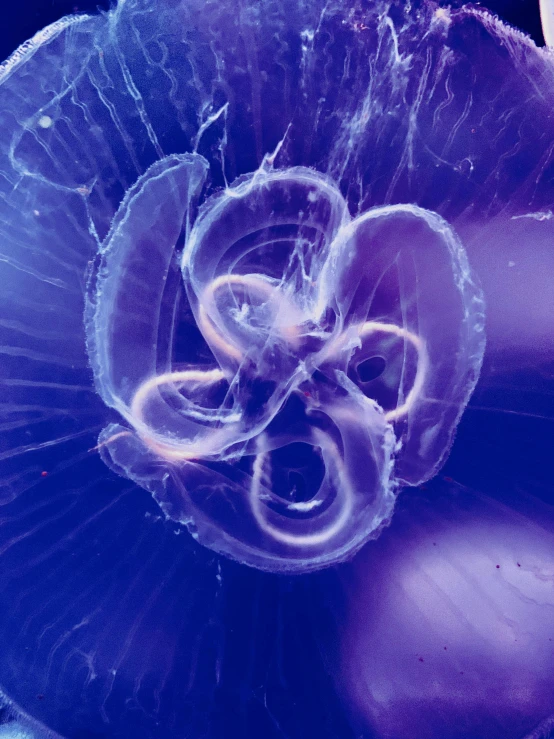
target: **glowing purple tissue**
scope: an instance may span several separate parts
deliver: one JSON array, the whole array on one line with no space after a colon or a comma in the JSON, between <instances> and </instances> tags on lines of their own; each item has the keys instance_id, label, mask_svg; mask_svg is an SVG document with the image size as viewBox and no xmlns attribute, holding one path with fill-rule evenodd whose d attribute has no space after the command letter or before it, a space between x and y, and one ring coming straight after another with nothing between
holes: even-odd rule
<instances>
[{"instance_id":1,"label":"glowing purple tissue","mask_svg":"<svg viewBox=\"0 0 554 739\"><path fill-rule=\"evenodd\" d=\"M26 732L78 739L547 739L554 722L554 545L552 425L554 416L554 53L475 5L443 0L118 0L109 11L65 17L24 44L0 67L0 723L15 716ZM547 43L554 39L552 1L540 5Z\"/></svg>"},{"instance_id":2,"label":"glowing purple tissue","mask_svg":"<svg viewBox=\"0 0 554 739\"><path fill-rule=\"evenodd\" d=\"M207 547L254 566L273 571L309 571L347 558L389 522L400 485L420 483L432 476L448 451L454 428L477 379L484 347L482 299L471 277L464 250L445 220L412 204L373 208L352 219L343 196L330 178L307 168L275 169L266 161L259 170L207 199L195 214L208 165L201 156L171 156L156 163L126 195L104 245L90 283L87 328L90 355L100 395L126 422L109 425L100 436L99 449L107 465L151 491L167 517L184 524ZM182 280L174 276L179 261Z\"/></svg>"}]
</instances>

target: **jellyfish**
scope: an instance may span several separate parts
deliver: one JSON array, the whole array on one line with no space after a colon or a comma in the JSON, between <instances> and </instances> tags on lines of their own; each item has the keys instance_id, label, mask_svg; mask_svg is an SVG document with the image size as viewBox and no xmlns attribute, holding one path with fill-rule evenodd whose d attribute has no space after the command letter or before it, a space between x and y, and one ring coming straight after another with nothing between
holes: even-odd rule
<instances>
[{"instance_id":1,"label":"jellyfish","mask_svg":"<svg viewBox=\"0 0 554 739\"><path fill-rule=\"evenodd\" d=\"M391 515L400 481L420 484L432 475L442 460L456 422L477 377L483 350L482 297L472 281L464 250L446 223L434 214L412 206L375 207L352 220L340 191L326 178L307 168L261 170L207 199L185 239L179 260L182 281L167 280L179 235L208 167L204 160L186 155L157 161L125 196L91 277L86 315L89 354L100 395L128 424L110 424L100 435L99 449L108 466L151 491L167 517L190 528L198 541L239 561L273 571L304 572L346 558L377 532ZM365 374L374 355L391 368L372 377ZM185 333L180 356L173 337Z\"/></svg>"},{"instance_id":2,"label":"jellyfish","mask_svg":"<svg viewBox=\"0 0 554 739\"><path fill-rule=\"evenodd\" d=\"M553 710L551 561L552 525L547 468L552 317L550 237L554 77L551 54L483 10L430 3L167 0L122 0L108 12L67 17L38 33L0 66L1 397L0 502L0 684L7 717L37 737L253 737L403 737L519 739L547 723Z\"/></svg>"}]
</instances>

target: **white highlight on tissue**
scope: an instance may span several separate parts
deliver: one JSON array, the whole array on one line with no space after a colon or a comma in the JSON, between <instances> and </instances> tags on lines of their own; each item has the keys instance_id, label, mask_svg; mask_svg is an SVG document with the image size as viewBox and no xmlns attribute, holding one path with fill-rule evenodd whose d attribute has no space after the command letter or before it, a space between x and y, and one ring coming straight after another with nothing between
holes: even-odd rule
<instances>
[{"instance_id":1,"label":"white highlight on tissue","mask_svg":"<svg viewBox=\"0 0 554 739\"><path fill-rule=\"evenodd\" d=\"M550 47L554 47L554 0L539 0L541 21L543 33L546 45Z\"/></svg>"}]
</instances>

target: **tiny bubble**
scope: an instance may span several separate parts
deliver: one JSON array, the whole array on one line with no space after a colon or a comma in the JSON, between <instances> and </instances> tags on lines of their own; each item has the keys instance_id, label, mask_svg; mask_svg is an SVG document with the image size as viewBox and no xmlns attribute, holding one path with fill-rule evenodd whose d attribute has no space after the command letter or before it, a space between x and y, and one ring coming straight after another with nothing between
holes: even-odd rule
<instances>
[{"instance_id":1,"label":"tiny bubble","mask_svg":"<svg viewBox=\"0 0 554 739\"><path fill-rule=\"evenodd\" d=\"M40 127L46 129L50 128L53 124L53 121L51 117L46 115L42 115L38 121L39 128Z\"/></svg>"}]
</instances>

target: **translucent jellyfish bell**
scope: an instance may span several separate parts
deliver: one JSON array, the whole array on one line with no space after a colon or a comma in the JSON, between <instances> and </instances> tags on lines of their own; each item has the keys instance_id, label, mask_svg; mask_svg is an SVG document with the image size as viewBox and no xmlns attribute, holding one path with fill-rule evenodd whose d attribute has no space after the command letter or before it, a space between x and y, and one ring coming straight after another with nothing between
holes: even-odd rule
<instances>
[{"instance_id":1,"label":"translucent jellyfish bell","mask_svg":"<svg viewBox=\"0 0 554 739\"><path fill-rule=\"evenodd\" d=\"M101 435L99 447L106 464L152 492L166 516L189 527L197 541L242 562L274 571L307 571L344 559L375 535L391 515L400 482L421 482L433 475L449 447L453 430L476 380L484 347L481 297L471 278L464 250L446 223L434 214L412 206L377 207L352 220L345 201L330 179L306 168L263 169L207 199L191 229L189 223L208 165L200 156L172 157L157 162L127 194L104 244L89 290L88 348L99 392L129 425L110 424ZM360 364L376 353L384 359L386 371L372 381L360 377ZM181 282L168 278L182 229ZM183 356L177 356L176 336L186 334Z\"/></svg>"},{"instance_id":2,"label":"translucent jellyfish bell","mask_svg":"<svg viewBox=\"0 0 554 739\"><path fill-rule=\"evenodd\" d=\"M554 78L551 55L476 8L446 9L427 3L262 0L255 2L121 0L109 13L63 19L24 44L0 69L0 684L7 705L41 736L223 739L377 737L461 739L486 727L488 739L517 739L546 719L554 700L547 642L551 621L548 553L553 531L548 507L521 504L527 495L548 500L551 411L539 405L552 396L552 177ZM495 674L522 676L516 692L495 690ZM529 640L515 655L506 635Z\"/></svg>"}]
</instances>

